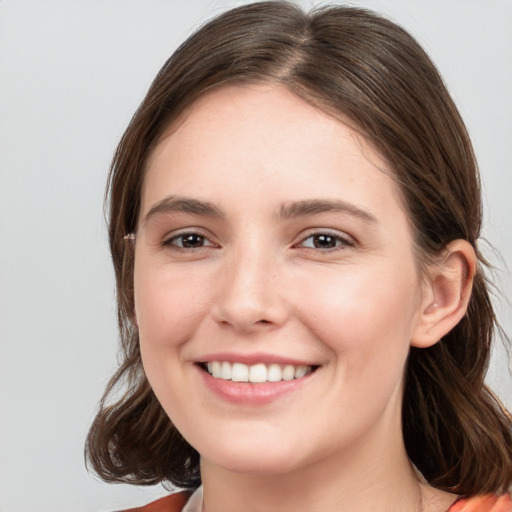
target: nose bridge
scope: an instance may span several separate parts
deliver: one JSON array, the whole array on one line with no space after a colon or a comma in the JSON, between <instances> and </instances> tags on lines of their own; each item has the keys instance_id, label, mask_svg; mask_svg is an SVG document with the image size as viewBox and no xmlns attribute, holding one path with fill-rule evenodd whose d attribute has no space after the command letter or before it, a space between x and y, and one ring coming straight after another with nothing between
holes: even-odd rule
<instances>
[{"instance_id":1,"label":"nose bridge","mask_svg":"<svg viewBox=\"0 0 512 512\"><path fill-rule=\"evenodd\" d=\"M215 307L216 320L222 323L231 325L240 330L251 330L257 326L282 323L286 317L286 306L277 285L278 265L278 258L270 251L265 249L268 245L256 240L232 249L226 257L221 273L219 291Z\"/></svg>"}]
</instances>

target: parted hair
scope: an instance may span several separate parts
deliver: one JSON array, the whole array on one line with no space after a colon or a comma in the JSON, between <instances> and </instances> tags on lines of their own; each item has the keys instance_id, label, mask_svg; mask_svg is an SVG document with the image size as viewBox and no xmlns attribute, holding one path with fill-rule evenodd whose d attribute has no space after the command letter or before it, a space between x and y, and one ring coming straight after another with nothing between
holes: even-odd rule
<instances>
[{"instance_id":1,"label":"parted hair","mask_svg":"<svg viewBox=\"0 0 512 512\"><path fill-rule=\"evenodd\" d=\"M433 487L465 495L505 491L512 483L512 418L483 382L497 325L486 277L487 266L478 245L482 221L481 191L476 160L466 128L434 64L410 34L390 20L364 9L340 6L319 7L307 14L290 2L274 1L249 4L233 9L213 19L191 36L162 67L119 143L110 170L106 198L109 220L109 238L116 280L120 336L122 348L120 366L107 387L86 441L86 457L89 464L103 480L145 485L161 482L192 489L200 485L199 454L178 432L158 402L148 382L142 366L137 328L134 324L133 253L123 236L135 230L140 208L141 190L148 158L169 124L202 94L225 83L279 83L321 111L350 123L385 157L400 188L414 231L416 254L421 265L440 255L449 242L461 238L471 243L480 259L467 312L459 324L432 348L411 348L406 367L402 414L403 436L409 457Z\"/></svg>"}]
</instances>

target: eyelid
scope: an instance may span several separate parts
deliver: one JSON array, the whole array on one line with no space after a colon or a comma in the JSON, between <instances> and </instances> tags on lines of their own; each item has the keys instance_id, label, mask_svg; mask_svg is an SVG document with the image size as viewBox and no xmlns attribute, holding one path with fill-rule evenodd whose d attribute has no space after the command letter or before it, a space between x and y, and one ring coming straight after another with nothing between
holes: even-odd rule
<instances>
[{"instance_id":1,"label":"eyelid","mask_svg":"<svg viewBox=\"0 0 512 512\"><path fill-rule=\"evenodd\" d=\"M346 233L327 228L324 229L320 228L314 228L304 233L301 234L299 240L293 244L293 247L302 248L326 252L334 251L348 246L352 247L356 245L356 240L351 236ZM306 247L302 245L306 240L315 236L320 236L325 235L332 237L341 242L342 243L332 248L326 248L324 249L320 248Z\"/></svg>"},{"instance_id":2,"label":"eyelid","mask_svg":"<svg viewBox=\"0 0 512 512\"><path fill-rule=\"evenodd\" d=\"M297 237L297 241L292 244L292 248L301 248L323 252L328 252L356 245L356 241L350 234L329 228L311 228ZM211 235L203 229L194 227L187 227L168 233L163 239L161 243L163 247L186 251L197 250L205 248L217 248L221 246L216 243ZM307 240L313 237L323 235L334 238L339 243L334 247L329 248L309 247L302 245ZM183 247L172 242L188 235L195 235L204 239L208 243L199 247Z\"/></svg>"},{"instance_id":3,"label":"eyelid","mask_svg":"<svg viewBox=\"0 0 512 512\"><path fill-rule=\"evenodd\" d=\"M184 228L177 231L172 232L165 236L162 242L162 246L179 250L194 250L202 249L208 247L219 247L219 244L215 243L212 239L212 237L203 230L199 228L190 227L192 228ZM194 248L190 248L182 247L178 245L171 243L176 240L187 235L196 235L202 238L208 242L208 244L200 247Z\"/></svg>"}]
</instances>

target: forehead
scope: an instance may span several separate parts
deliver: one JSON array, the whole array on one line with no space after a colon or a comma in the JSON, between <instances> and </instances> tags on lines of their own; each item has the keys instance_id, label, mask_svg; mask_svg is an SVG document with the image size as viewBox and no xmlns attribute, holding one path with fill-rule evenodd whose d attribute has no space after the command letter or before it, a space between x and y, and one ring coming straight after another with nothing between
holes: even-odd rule
<instances>
[{"instance_id":1,"label":"forehead","mask_svg":"<svg viewBox=\"0 0 512 512\"><path fill-rule=\"evenodd\" d=\"M262 84L224 86L211 91L198 99L166 130L149 159L143 190L142 213L154 203L169 194L190 195L191 190L201 198L213 202L226 191L226 186L235 193L256 195L262 191L283 192L282 201L286 200L286 191L292 200L306 200L309 192L325 197L333 196L334 190L344 189L344 199L366 188L367 195L386 196L388 201L401 202L400 193L396 184L390 178L390 166L363 136L345 123L312 106L282 86ZM380 187L383 194L376 194Z\"/></svg>"},{"instance_id":2,"label":"forehead","mask_svg":"<svg viewBox=\"0 0 512 512\"><path fill-rule=\"evenodd\" d=\"M302 126L307 127L311 123L315 125L315 130L321 138L320 130L325 133L331 131L335 127L339 129L340 124L359 141L368 157L374 159L380 168L389 167L380 153L376 150L355 121L341 111L308 96L304 98L299 96L282 84L263 82L241 84L236 83L217 86L202 94L178 115L163 132L156 145L157 149L170 135L190 136L194 131L205 130L212 133L228 130L231 124L238 133L242 129L246 131L253 129L254 133L266 128L269 133L273 127L267 122L272 121L272 125L289 128ZM316 134L307 128L308 140Z\"/></svg>"}]
</instances>

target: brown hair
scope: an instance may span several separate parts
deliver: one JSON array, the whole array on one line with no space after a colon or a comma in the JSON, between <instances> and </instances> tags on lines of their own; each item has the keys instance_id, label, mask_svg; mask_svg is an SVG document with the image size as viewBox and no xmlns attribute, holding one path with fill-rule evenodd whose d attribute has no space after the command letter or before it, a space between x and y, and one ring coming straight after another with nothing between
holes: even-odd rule
<instances>
[{"instance_id":1,"label":"brown hair","mask_svg":"<svg viewBox=\"0 0 512 512\"><path fill-rule=\"evenodd\" d=\"M208 89L230 82L268 82L282 84L308 102L331 115L347 117L390 162L415 229L417 251L423 261L438 255L454 239L467 239L475 249L480 261L466 317L437 344L427 349L411 349L407 365L403 403L403 433L409 457L434 487L466 495L504 491L512 482L512 436L510 416L483 383L496 321L483 268L485 263L477 248L482 216L479 178L473 150L465 126L437 71L425 52L407 32L388 20L367 10L349 7L326 7L306 14L293 4L278 1L257 3L235 8L212 20L189 38L163 66L131 121L115 153L109 178L109 237L117 284L118 315L122 346L122 364L110 382L88 436L86 450L91 465L104 480L127 482L142 485L168 481L180 487L193 488L200 484L199 455L179 434L153 394L142 368L137 330L130 321L134 309L132 251L127 250L123 236L135 229L146 162L164 130L189 105Z\"/></svg>"}]
</instances>

